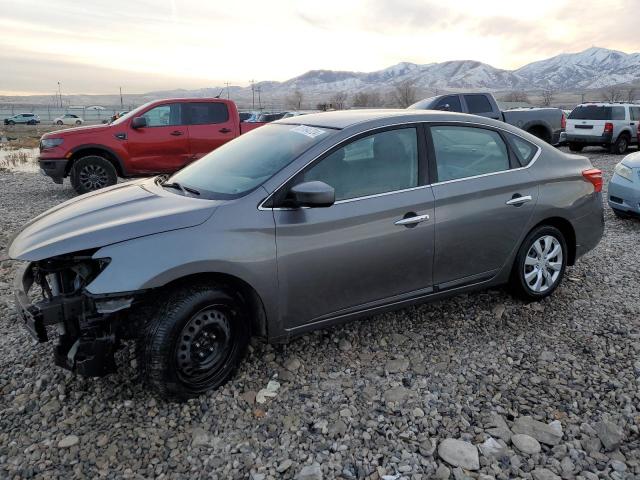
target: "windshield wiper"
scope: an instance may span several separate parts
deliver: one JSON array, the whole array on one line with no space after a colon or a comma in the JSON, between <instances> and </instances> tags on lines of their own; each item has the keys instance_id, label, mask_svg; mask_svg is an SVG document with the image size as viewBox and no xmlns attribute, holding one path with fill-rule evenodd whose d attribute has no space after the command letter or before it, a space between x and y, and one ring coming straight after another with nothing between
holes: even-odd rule
<instances>
[{"instance_id":1,"label":"windshield wiper","mask_svg":"<svg viewBox=\"0 0 640 480\"><path fill-rule=\"evenodd\" d=\"M175 182L164 182L159 184L163 187L178 189L179 190L186 196L187 192L192 194L199 195L201 194L198 190L188 187L182 185L177 182L173 181Z\"/></svg>"}]
</instances>

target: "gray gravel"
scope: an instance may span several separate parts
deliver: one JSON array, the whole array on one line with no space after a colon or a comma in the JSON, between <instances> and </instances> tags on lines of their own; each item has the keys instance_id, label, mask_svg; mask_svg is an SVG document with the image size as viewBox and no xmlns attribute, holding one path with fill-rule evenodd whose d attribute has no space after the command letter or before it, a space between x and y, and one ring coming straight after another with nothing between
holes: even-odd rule
<instances>
[{"instance_id":1,"label":"gray gravel","mask_svg":"<svg viewBox=\"0 0 640 480\"><path fill-rule=\"evenodd\" d=\"M51 344L34 346L17 322L10 290L16 262L4 262L0 273L0 478L226 478L373 479L427 478L624 479L640 478L640 274L640 221L616 219L607 208L605 237L599 247L573 267L554 296L539 304L523 304L501 290L490 290L382 315L334 329L315 332L278 347L254 341L237 377L222 389L185 404L169 404L152 397L139 385L130 351L121 352L122 369L115 375L101 379L82 379L51 365ZM30 218L73 195L68 186L60 187L34 174L0 173L0 249L5 247L11 235ZM618 158L593 149L585 151L609 179ZM256 396L272 379L279 383L274 396Z\"/></svg>"}]
</instances>

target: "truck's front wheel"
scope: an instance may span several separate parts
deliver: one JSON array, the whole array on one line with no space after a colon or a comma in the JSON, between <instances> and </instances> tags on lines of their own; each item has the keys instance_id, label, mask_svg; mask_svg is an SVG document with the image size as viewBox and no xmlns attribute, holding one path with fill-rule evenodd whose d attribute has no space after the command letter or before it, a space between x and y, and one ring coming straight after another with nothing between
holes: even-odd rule
<instances>
[{"instance_id":1,"label":"truck's front wheel","mask_svg":"<svg viewBox=\"0 0 640 480\"><path fill-rule=\"evenodd\" d=\"M117 184L117 173L115 168L109 161L102 157L96 155L92 155L81 158L74 163L71 169L70 174L71 183L75 191L79 194L82 194Z\"/></svg>"},{"instance_id":2,"label":"truck's front wheel","mask_svg":"<svg viewBox=\"0 0 640 480\"><path fill-rule=\"evenodd\" d=\"M244 355L250 338L245 306L240 298L224 288L199 282L176 291L167 298L149 321L138 343L138 361L144 379L151 388L163 397L174 400L185 400L221 386L232 376Z\"/></svg>"}]
</instances>

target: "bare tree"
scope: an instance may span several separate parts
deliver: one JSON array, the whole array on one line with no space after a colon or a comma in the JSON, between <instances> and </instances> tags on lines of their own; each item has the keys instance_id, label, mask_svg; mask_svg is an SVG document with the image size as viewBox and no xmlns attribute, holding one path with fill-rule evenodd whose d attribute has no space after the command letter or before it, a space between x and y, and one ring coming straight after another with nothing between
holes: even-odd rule
<instances>
[{"instance_id":1,"label":"bare tree","mask_svg":"<svg viewBox=\"0 0 640 480\"><path fill-rule=\"evenodd\" d=\"M335 92L330 99L330 103L332 104L333 108L337 110L341 110L345 109L348 96L347 93L343 92Z\"/></svg>"},{"instance_id":2,"label":"bare tree","mask_svg":"<svg viewBox=\"0 0 640 480\"><path fill-rule=\"evenodd\" d=\"M547 107L551 105L554 99L555 95L555 91L552 88L548 87L550 88L545 88L542 92L542 105Z\"/></svg>"},{"instance_id":3,"label":"bare tree","mask_svg":"<svg viewBox=\"0 0 640 480\"><path fill-rule=\"evenodd\" d=\"M392 93L394 103L401 108L406 108L413 104L417 101L417 93L414 84L411 80L406 80L399 83L394 86L394 90Z\"/></svg>"},{"instance_id":4,"label":"bare tree","mask_svg":"<svg viewBox=\"0 0 640 480\"><path fill-rule=\"evenodd\" d=\"M352 106L357 107L378 107L382 106L382 99L380 93L377 91L363 91L357 93L354 97L352 104Z\"/></svg>"},{"instance_id":5,"label":"bare tree","mask_svg":"<svg viewBox=\"0 0 640 480\"><path fill-rule=\"evenodd\" d=\"M615 85L611 85L604 90L602 94L603 100L609 102L616 102L621 100L623 95L622 91L619 87Z\"/></svg>"},{"instance_id":6,"label":"bare tree","mask_svg":"<svg viewBox=\"0 0 640 480\"><path fill-rule=\"evenodd\" d=\"M503 101L510 102L514 102L529 103L529 98L527 94L524 90L520 90L516 91L515 90L508 93L503 97Z\"/></svg>"},{"instance_id":7,"label":"bare tree","mask_svg":"<svg viewBox=\"0 0 640 480\"><path fill-rule=\"evenodd\" d=\"M303 93L299 90L295 90L292 94L288 96L285 100L287 107L296 110L300 110L304 97Z\"/></svg>"},{"instance_id":8,"label":"bare tree","mask_svg":"<svg viewBox=\"0 0 640 480\"><path fill-rule=\"evenodd\" d=\"M630 103L636 102L635 101L637 97L637 92L635 87L630 87L627 91L627 101Z\"/></svg>"}]
</instances>

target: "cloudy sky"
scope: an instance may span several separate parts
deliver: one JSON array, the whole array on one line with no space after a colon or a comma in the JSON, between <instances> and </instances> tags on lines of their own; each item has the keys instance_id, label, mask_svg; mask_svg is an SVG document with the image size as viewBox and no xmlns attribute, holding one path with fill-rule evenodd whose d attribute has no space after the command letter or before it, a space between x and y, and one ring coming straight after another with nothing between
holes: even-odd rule
<instances>
[{"instance_id":1,"label":"cloudy sky","mask_svg":"<svg viewBox=\"0 0 640 480\"><path fill-rule=\"evenodd\" d=\"M220 85L227 81L244 86L251 80L285 80L311 69L374 71L402 61L425 63L461 59L479 60L500 68L513 69L532 61L562 53L579 51L595 45L630 52L640 50L638 31L638 0L504 0L283 0L0 0L0 94L52 93L60 80L65 93L115 93L121 84L127 94L168 88L194 88Z\"/></svg>"}]
</instances>

